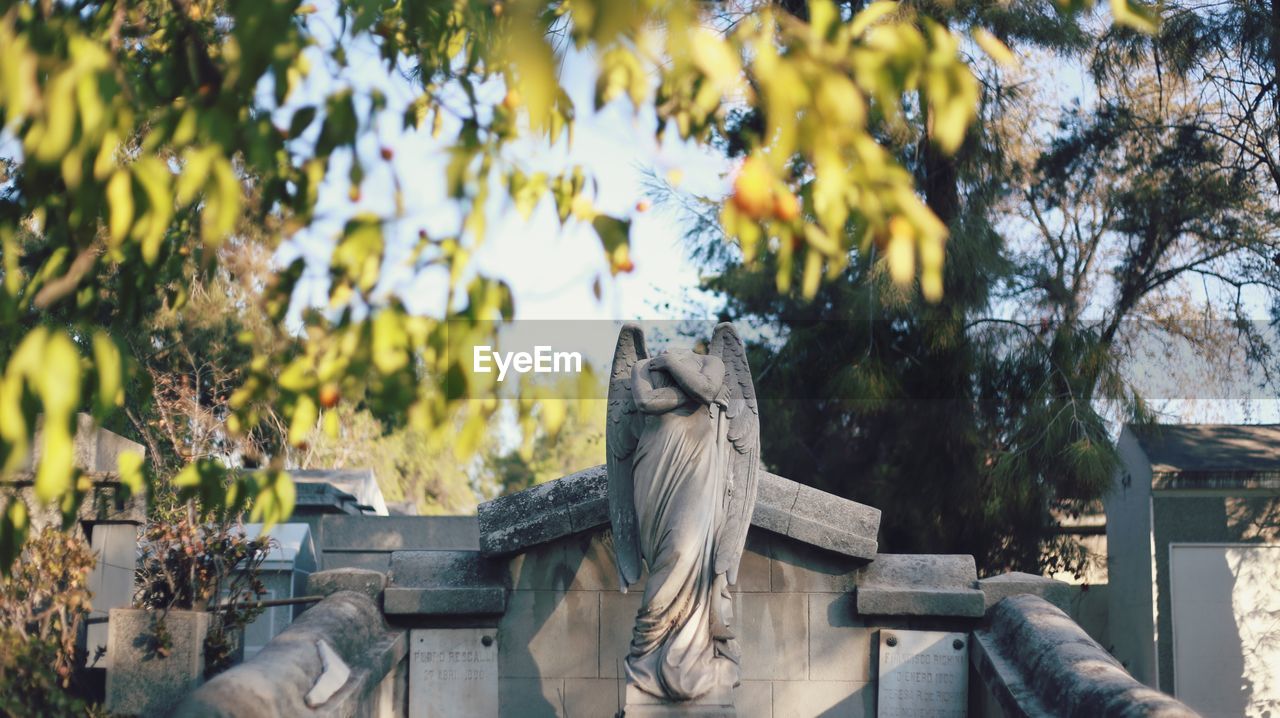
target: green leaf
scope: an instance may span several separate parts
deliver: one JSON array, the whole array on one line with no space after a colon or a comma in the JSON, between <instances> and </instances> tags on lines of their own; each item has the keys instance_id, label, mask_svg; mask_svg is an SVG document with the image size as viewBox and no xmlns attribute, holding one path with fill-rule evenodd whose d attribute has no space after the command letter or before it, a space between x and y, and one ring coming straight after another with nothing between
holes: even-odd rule
<instances>
[{"instance_id":1,"label":"green leaf","mask_svg":"<svg viewBox=\"0 0 1280 718\"><path fill-rule=\"evenodd\" d=\"M252 521L264 523L263 532L288 519L294 508L296 500L296 489L288 472L271 470L262 472L257 477L259 490L254 502L250 517Z\"/></svg>"},{"instance_id":2,"label":"green leaf","mask_svg":"<svg viewBox=\"0 0 1280 718\"><path fill-rule=\"evenodd\" d=\"M120 482L134 495L141 495L145 490L145 475L144 471L145 463L144 457L141 453L127 449L117 456L117 469Z\"/></svg>"},{"instance_id":3,"label":"green leaf","mask_svg":"<svg viewBox=\"0 0 1280 718\"><path fill-rule=\"evenodd\" d=\"M227 505L227 468L213 459L202 458L188 464L170 481L174 488L178 489L179 497L183 501L195 499L199 501L203 509L208 510L220 509Z\"/></svg>"},{"instance_id":4,"label":"green leaf","mask_svg":"<svg viewBox=\"0 0 1280 718\"><path fill-rule=\"evenodd\" d=\"M409 362L408 348L409 338L404 326L403 319L399 312L386 308L374 318L372 326L372 357L374 365L380 373L386 376L393 374L405 368Z\"/></svg>"},{"instance_id":5,"label":"green leaf","mask_svg":"<svg viewBox=\"0 0 1280 718\"><path fill-rule=\"evenodd\" d=\"M149 265L154 265L159 256L159 252L173 214L173 198L170 193L171 174L167 166L158 157L148 156L139 160L134 166L134 173L147 196L148 208L139 222L135 225L134 232L141 244L143 260Z\"/></svg>"},{"instance_id":6,"label":"green leaf","mask_svg":"<svg viewBox=\"0 0 1280 718\"><path fill-rule=\"evenodd\" d=\"M124 362L119 348L111 337L104 331L98 329L93 336L94 365L97 371L98 383L95 403L98 416L104 418L117 408L124 405Z\"/></svg>"},{"instance_id":7,"label":"green leaf","mask_svg":"<svg viewBox=\"0 0 1280 718\"><path fill-rule=\"evenodd\" d=\"M81 369L79 354L74 343L63 332L53 332L49 337L41 357L41 365L36 374L37 384L44 410L43 437L40 461L35 480L35 492L37 499L44 503L51 503L70 490L74 468L74 420L80 397Z\"/></svg>"},{"instance_id":8,"label":"green leaf","mask_svg":"<svg viewBox=\"0 0 1280 718\"><path fill-rule=\"evenodd\" d=\"M242 188L229 161L220 155L212 160L213 191L207 201L202 217L203 241L210 246L217 246L233 231L240 213Z\"/></svg>"},{"instance_id":9,"label":"green leaf","mask_svg":"<svg viewBox=\"0 0 1280 718\"><path fill-rule=\"evenodd\" d=\"M113 247L118 246L128 234L133 222L134 214L134 203L132 178L130 172L126 169L118 169L112 175L107 184L106 190L109 212L109 222L108 226L110 243Z\"/></svg>"},{"instance_id":10,"label":"green leaf","mask_svg":"<svg viewBox=\"0 0 1280 718\"><path fill-rule=\"evenodd\" d=\"M298 138L311 124L315 119L317 115L317 108L314 106L305 106L294 112L290 122L289 135L290 139Z\"/></svg>"},{"instance_id":11,"label":"green leaf","mask_svg":"<svg viewBox=\"0 0 1280 718\"><path fill-rule=\"evenodd\" d=\"M219 151L217 147L213 145L198 149L188 149L184 154L184 166L175 187L175 199L178 204L184 206L190 204L208 181L212 162Z\"/></svg>"},{"instance_id":12,"label":"green leaf","mask_svg":"<svg viewBox=\"0 0 1280 718\"><path fill-rule=\"evenodd\" d=\"M348 222L345 228L343 236L333 253L331 261L333 268L339 270L340 274L352 279L363 292L371 291L379 279L384 240L381 226L376 216L362 215Z\"/></svg>"},{"instance_id":13,"label":"green leaf","mask_svg":"<svg viewBox=\"0 0 1280 718\"><path fill-rule=\"evenodd\" d=\"M592 225L601 240L612 273L616 275L619 271L631 271L632 267L630 256L629 238L630 220L622 220L605 215L599 215L593 220Z\"/></svg>"},{"instance_id":14,"label":"green leaf","mask_svg":"<svg viewBox=\"0 0 1280 718\"><path fill-rule=\"evenodd\" d=\"M289 442L295 446L305 443L307 437L315 427L319 417L318 407L314 399L308 394L300 394L295 401L289 432Z\"/></svg>"}]
</instances>

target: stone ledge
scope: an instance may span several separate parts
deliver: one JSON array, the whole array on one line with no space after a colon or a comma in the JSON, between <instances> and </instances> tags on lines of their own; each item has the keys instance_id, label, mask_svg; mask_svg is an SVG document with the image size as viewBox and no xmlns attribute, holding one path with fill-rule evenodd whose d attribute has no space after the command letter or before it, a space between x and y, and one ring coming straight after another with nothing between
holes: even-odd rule
<instances>
[{"instance_id":1,"label":"stone ledge","mask_svg":"<svg viewBox=\"0 0 1280 718\"><path fill-rule=\"evenodd\" d=\"M881 554L859 571L856 592L856 606L859 614L876 615L982 617L985 609L984 594L977 589L976 565L971 555Z\"/></svg>"},{"instance_id":2,"label":"stone ledge","mask_svg":"<svg viewBox=\"0 0 1280 718\"><path fill-rule=\"evenodd\" d=\"M419 588L391 587L385 591L383 599L384 612L389 615L499 615L505 612L507 591L500 587Z\"/></svg>"},{"instance_id":3,"label":"stone ledge","mask_svg":"<svg viewBox=\"0 0 1280 718\"><path fill-rule=\"evenodd\" d=\"M478 508L480 551L486 555L500 555L518 552L532 546L608 523L607 470L601 465L507 496L481 503Z\"/></svg>"},{"instance_id":4,"label":"stone ledge","mask_svg":"<svg viewBox=\"0 0 1280 718\"><path fill-rule=\"evenodd\" d=\"M397 587L426 588L453 587L494 587L505 588L509 580L505 562L488 559L476 551L441 550L392 551L390 584Z\"/></svg>"},{"instance_id":5,"label":"stone ledge","mask_svg":"<svg viewBox=\"0 0 1280 718\"><path fill-rule=\"evenodd\" d=\"M386 586L386 576L381 572L365 569L348 567L318 571L308 575L306 591L307 595L316 596L327 596L340 591L351 591L368 596L376 601Z\"/></svg>"},{"instance_id":6,"label":"stone ledge","mask_svg":"<svg viewBox=\"0 0 1280 718\"><path fill-rule=\"evenodd\" d=\"M384 592L383 610L390 615L492 615L505 613L510 576L503 561L487 559L476 551L399 551L391 553L391 586Z\"/></svg>"},{"instance_id":7,"label":"stone ledge","mask_svg":"<svg viewBox=\"0 0 1280 718\"><path fill-rule=\"evenodd\" d=\"M856 590L856 606L859 614L870 616L929 616L981 618L984 613L984 600L982 592L975 589L926 589L867 587L860 586Z\"/></svg>"},{"instance_id":8,"label":"stone ledge","mask_svg":"<svg viewBox=\"0 0 1280 718\"><path fill-rule=\"evenodd\" d=\"M607 472L605 466L597 466L533 488L481 504L479 508L480 551L487 556L509 555L572 534L608 525ZM835 496L761 470L752 525L844 555L864 559L875 559L881 512L877 509Z\"/></svg>"},{"instance_id":9,"label":"stone ledge","mask_svg":"<svg viewBox=\"0 0 1280 718\"><path fill-rule=\"evenodd\" d=\"M1018 595L1001 600L990 612L988 626L974 632L970 662L1006 715L1018 717L1034 717L1060 715L1085 715L1103 718L1135 718L1158 715L1164 718L1193 718L1199 715L1174 698L1138 682L1104 649L1062 611L1038 596Z\"/></svg>"},{"instance_id":10,"label":"stone ledge","mask_svg":"<svg viewBox=\"0 0 1280 718\"><path fill-rule=\"evenodd\" d=\"M1069 611L1074 591L1073 587L1067 583L1046 577L1020 572L1012 572L979 580L979 588L984 593L986 609L990 609L997 603L1008 596L1027 594L1040 596L1064 611Z\"/></svg>"}]
</instances>

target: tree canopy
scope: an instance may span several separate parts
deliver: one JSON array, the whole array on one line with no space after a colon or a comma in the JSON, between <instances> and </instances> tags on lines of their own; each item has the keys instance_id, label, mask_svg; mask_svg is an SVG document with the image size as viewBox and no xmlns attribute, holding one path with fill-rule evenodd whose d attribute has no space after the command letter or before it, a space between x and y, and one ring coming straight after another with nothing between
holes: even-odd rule
<instances>
[{"instance_id":1,"label":"tree canopy","mask_svg":"<svg viewBox=\"0 0 1280 718\"><path fill-rule=\"evenodd\" d=\"M783 475L809 477L824 489L876 505L887 513L883 546L892 551L951 551L976 555L982 570L1081 571L1089 559L1057 531L1062 517L1102 497L1117 465L1108 420L1150 421L1153 411L1130 372L1143 346L1187 345L1239 376L1246 357L1270 381L1274 354L1258 320L1259 303L1280 297L1280 193L1267 160L1275 147L1276 24L1253 3L1165 3L1163 24L1154 34L1032 12L1020 5L983 9L1012 51L1043 63L1075 62L1096 99L1071 106L1031 69L975 63L980 86L976 123L952 154L926 143L930 118L909 115L906 129L886 134L881 144L911 176L924 202L948 229L941 299L931 302L901 288L880 260L893 247L876 243L848 247L846 271L805 298L781 293L726 245L704 199L674 194L690 211L693 254L708 271L705 287L725 299L723 318L765 328L752 360L766 411L789 430L764 433L762 456ZM743 155L758 120L749 109L730 118L719 144L731 156ZM938 3L918 11L952 28L974 10L974 5ZM778 255L763 260L770 268L804 279ZM1160 371L1204 385L1177 365Z\"/></svg>"},{"instance_id":2,"label":"tree canopy","mask_svg":"<svg viewBox=\"0 0 1280 718\"><path fill-rule=\"evenodd\" d=\"M361 214L344 221L328 261L328 302L291 328L287 320L305 262L272 269L252 299L265 322L238 331L240 357L217 404L232 442L279 422L282 445L302 445L318 422L333 432L338 402L356 402L388 425L456 435L461 447L476 447L494 410L490 385L451 350L493 331L492 320L512 317L511 291L469 264L485 235L486 208L499 200L524 213L543 200L554 203L561 222L592 225L614 272L629 270L628 217L603 215L593 207L592 183L579 167L556 176L526 170L510 148L518 141L570 142L576 109L559 83L564 43L591 49L598 59L595 108L617 101L657 115L657 133L707 142L722 134L733 109L750 108L754 131L738 133L746 156L722 224L748 260L768 256L778 290L814 298L823 279L846 271L849 247L880 249L878 264L902 290L936 301L948 290L942 271L951 212L935 201L937 188L918 189L910 166L894 148L907 136L918 137L928 163L956 152L973 130L981 87L970 66L969 47L1009 62L1003 39L1023 33L1026 16L1051 19L1090 2L811 2L738 6L670 0L630 3L461 0L451 3L341 1L322 8L296 0L0 2L0 109L6 141L0 198L0 365L0 466L6 476L33 481L36 498L72 516L84 487L72 465L74 413L85 408L111 423L159 347L126 339L162 312L182 308L194 285L238 268L224 263L224 247L252 234L269 250L324 221L321 190L338 186L355 199L373 163L392 163L392 152L362 145L389 112L406 128L439 134L450 158L444 181L462 219L451 233L419 233L408 259L412 272L436 272L439 312L415 315L383 280L390 261L391 228L407 200L398 179L391 216ZM172 480L177 489L251 511L268 524L289 514L294 499L279 445L265 440L253 472L226 473L225 461L190 456ZM416 99L399 105L378 90L331 82L319 100L299 99L298 89L313 73L341 74L354 47L375 47L383 69L413 87ZM27 506L12 498L0 519L0 559L8 559L26 532ZM1153 30L1153 17L1131 0L1111 0L1112 15L1121 26ZM30 477L21 476L42 414L42 459ZM119 468L123 480L140 489L143 463L127 455Z\"/></svg>"}]
</instances>

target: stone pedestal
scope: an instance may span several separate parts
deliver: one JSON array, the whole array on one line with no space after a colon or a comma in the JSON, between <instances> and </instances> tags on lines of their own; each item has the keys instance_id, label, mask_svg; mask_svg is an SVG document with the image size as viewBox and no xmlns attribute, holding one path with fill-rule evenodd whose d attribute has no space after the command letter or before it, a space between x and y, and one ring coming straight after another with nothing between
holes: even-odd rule
<instances>
[{"instance_id":1,"label":"stone pedestal","mask_svg":"<svg viewBox=\"0 0 1280 718\"><path fill-rule=\"evenodd\" d=\"M162 656L149 649L148 634L154 630L154 623L160 615L158 611L116 608L110 611L109 630L109 650L110 662L107 668L106 707L110 713L145 717L168 715L186 695L204 683L205 661L204 644L212 622L211 613L170 609L165 616L165 628L170 640L167 655Z\"/></svg>"},{"instance_id":2,"label":"stone pedestal","mask_svg":"<svg viewBox=\"0 0 1280 718\"><path fill-rule=\"evenodd\" d=\"M664 718L670 716L684 718L692 717L703 718L736 718L732 686L726 684L718 686L706 695L692 701L672 702L648 694L631 685L626 686L624 713L625 718Z\"/></svg>"}]
</instances>

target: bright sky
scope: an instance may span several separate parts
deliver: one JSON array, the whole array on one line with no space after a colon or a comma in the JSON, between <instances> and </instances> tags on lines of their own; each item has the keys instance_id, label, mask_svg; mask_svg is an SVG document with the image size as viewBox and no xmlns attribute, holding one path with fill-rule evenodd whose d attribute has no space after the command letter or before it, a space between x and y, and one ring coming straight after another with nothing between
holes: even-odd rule
<instances>
[{"instance_id":1,"label":"bright sky","mask_svg":"<svg viewBox=\"0 0 1280 718\"><path fill-rule=\"evenodd\" d=\"M724 158L688 143L654 141L654 113L636 115L629 103L616 102L597 113L593 111L594 57L570 49L564 65L563 85L575 103L577 118L572 145L526 142L515 151L525 171L556 174L579 164L596 183L595 205L607 214L634 219L631 236L634 271L611 279L599 240L590 226L571 221L562 230L548 195L527 222L507 203L490 201L487 239L475 258L475 268L487 275L503 279L512 286L518 319L616 319L692 317L707 316L708 300L686 301L698 278L683 249L678 216L661 211L636 212L644 171L664 178L677 169L683 189L714 196L726 191L729 165ZM338 180L323 187L319 204L331 214L283 250L281 259L290 260L296 251L307 255L313 266L309 300L322 304L327 298L324 280L326 260L346 218L364 209L385 217L394 217L393 174L379 155L384 146L394 151L392 162L404 189L405 215L388 230L400 255L413 245L420 228L435 236L456 233L461 217L445 190L446 145L431 138L428 131L401 131L401 113L417 94L407 80L389 75L371 45L350 47L351 67L336 78L317 61L311 77L296 90L277 120L285 125L293 107L321 102L325 95L344 84L363 92L377 87L389 97L384 122L361 139L359 152L366 174L359 202L353 204L346 195L350 154L335 156L330 175ZM384 286L396 286L411 308L428 313L442 306L442 275L426 273L415 278L399 267L384 277ZM334 36L324 10L312 16L320 39ZM441 137L449 138L459 121L447 116ZM497 83L481 89L499 99L504 91ZM592 285L599 276L601 297L595 298Z\"/></svg>"}]
</instances>

